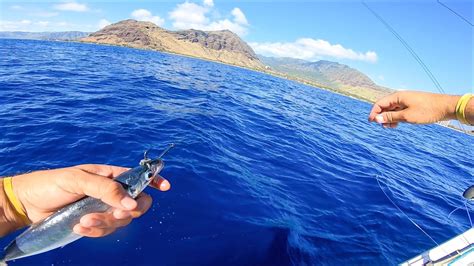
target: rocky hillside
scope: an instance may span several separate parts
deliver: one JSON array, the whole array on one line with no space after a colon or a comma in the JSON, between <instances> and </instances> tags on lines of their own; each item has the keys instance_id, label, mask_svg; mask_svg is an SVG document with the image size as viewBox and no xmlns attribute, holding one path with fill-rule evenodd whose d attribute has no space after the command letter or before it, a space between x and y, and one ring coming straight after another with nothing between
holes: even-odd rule
<instances>
[{"instance_id":1,"label":"rocky hillside","mask_svg":"<svg viewBox=\"0 0 474 266\"><path fill-rule=\"evenodd\" d=\"M377 85L366 75L359 71L346 65L334 62L323 60L312 62L291 58L277 58L260 56L261 61L272 70L278 72L286 74L290 78L292 77L304 80L330 88L342 93L361 98L370 101L374 101L382 96L392 92L392 90Z\"/></svg>"},{"instance_id":2,"label":"rocky hillside","mask_svg":"<svg viewBox=\"0 0 474 266\"><path fill-rule=\"evenodd\" d=\"M47 40L56 40L65 41L76 40L85 37L91 33L85 32L76 31L54 32L32 32L4 31L0 33L0 38L15 39L24 39Z\"/></svg>"},{"instance_id":3,"label":"rocky hillside","mask_svg":"<svg viewBox=\"0 0 474 266\"><path fill-rule=\"evenodd\" d=\"M179 54L211 60L234 65L256 69L263 69L264 66L251 48L235 34L228 30L218 31L204 31L196 30L174 31L165 30L150 22L144 22L133 20L124 20L106 27L79 40L85 42L126 46L130 47L155 50Z\"/></svg>"}]
</instances>

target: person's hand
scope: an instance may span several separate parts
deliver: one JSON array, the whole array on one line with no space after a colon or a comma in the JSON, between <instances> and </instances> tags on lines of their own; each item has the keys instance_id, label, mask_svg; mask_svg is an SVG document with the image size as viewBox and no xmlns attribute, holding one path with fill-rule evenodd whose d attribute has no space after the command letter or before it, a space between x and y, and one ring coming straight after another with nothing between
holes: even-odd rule
<instances>
[{"instance_id":1,"label":"person's hand","mask_svg":"<svg viewBox=\"0 0 474 266\"><path fill-rule=\"evenodd\" d=\"M426 124L433 123L444 120L456 119L455 112L456 104L460 97L461 96L455 96L431 93L411 91L400 91L384 97L376 102L373 106L369 116L369 121L382 124L384 127L395 128L399 122L405 122L419 124Z\"/></svg>"},{"instance_id":2,"label":"person's hand","mask_svg":"<svg viewBox=\"0 0 474 266\"><path fill-rule=\"evenodd\" d=\"M82 165L66 168L34 172L13 177L13 188L15 194L23 206L30 221L34 223L42 220L57 210L86 196L94 197L113 207L111 212L87 214L81 218L80 223L73 228L74 232L80 235L91 237L99 237L107 235L113 232L118 228L128 225L131 221L145 213L150 207L153 199L148 195L142 192L135 200L130 197L119 183L111 180L129 168L105 165ZM158 181L158 188L163 191L167 191L170 187L170 183L161 177ZM17 216L17 222L22 224Z\"/></svg>"}]
</instances>

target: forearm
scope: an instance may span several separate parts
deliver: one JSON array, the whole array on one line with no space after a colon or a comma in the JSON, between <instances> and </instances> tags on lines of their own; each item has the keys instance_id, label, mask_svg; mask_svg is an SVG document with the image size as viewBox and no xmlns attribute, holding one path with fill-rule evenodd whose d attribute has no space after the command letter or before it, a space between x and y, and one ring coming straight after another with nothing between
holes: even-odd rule
<instances>
[{"instance_id":1,"label":"forearm","mask_svg":"<svg viewBox=\"0 0 474 266\"><path fill-rule=\"evenodd\" d=\"M19 219L15 211L9 201L5 193L4 188L3 179L0 179L0 238L26 225Z\"/></svg>"}]
</instances>

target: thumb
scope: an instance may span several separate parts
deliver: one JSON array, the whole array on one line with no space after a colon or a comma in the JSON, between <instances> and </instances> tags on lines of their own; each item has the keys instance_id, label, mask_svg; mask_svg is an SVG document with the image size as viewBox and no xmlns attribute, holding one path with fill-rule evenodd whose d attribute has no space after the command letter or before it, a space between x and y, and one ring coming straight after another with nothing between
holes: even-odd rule
<instances>
[{"instance_id":1,"label":"thumb","mask_svg":"<svg viewBox=\"0 0 474 266\"><path fill-rule=\"evenodd\" d=\"M402 111L395 111L383 112L379 114L375 117L375 121L378 123L383 124L391 123L404 122L406 121L405 116L405 110L400 110Z\"/></svg>"},{"instance_id":2,"label":"thumb","mask_svg":"<svg viewBox=\"0 0 474 266\"><path fill-rule=\"evenodd\" d=\"M80 170L81 174L75 175L73 187L74 185L75 187L71 189L76 193L85 195L102 200L105 203L113 207L124 210L134 210L137 206L137 202L129 196L121 184L107 177L90 173L85 171Z\"/></svg>"}]
</instances>

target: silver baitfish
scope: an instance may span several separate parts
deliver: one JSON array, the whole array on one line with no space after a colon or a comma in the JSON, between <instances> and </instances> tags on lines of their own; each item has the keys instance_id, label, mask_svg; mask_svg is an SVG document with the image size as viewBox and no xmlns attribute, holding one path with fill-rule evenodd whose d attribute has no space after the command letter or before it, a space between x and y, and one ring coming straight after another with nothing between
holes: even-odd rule
<instances>
[{"instance_id":1,"label":"silver baitfish","mask_svg":"<svg viewBox=\"0 0 474 266\"><path fill-rule=\"evenodd\" d=\"M90 213L99 213L108 211L111 207L98 199L87 197L83 198L83 199L64 207L42 221L33 225L11 242L4 250L3 257L0 257L0 263L30 256L46 252L66 245L83 237L73 232L73 227L80 222L81 217ZM144 159L140 161L140 165L123 173L114 180L121 183L131 197L136 198L152 181L161 171L164 167L164 163L161 157L169 151L175 144L170 144L161 154L157 159L149 159L145 151Z\"/></svg>"}]
</instances>

